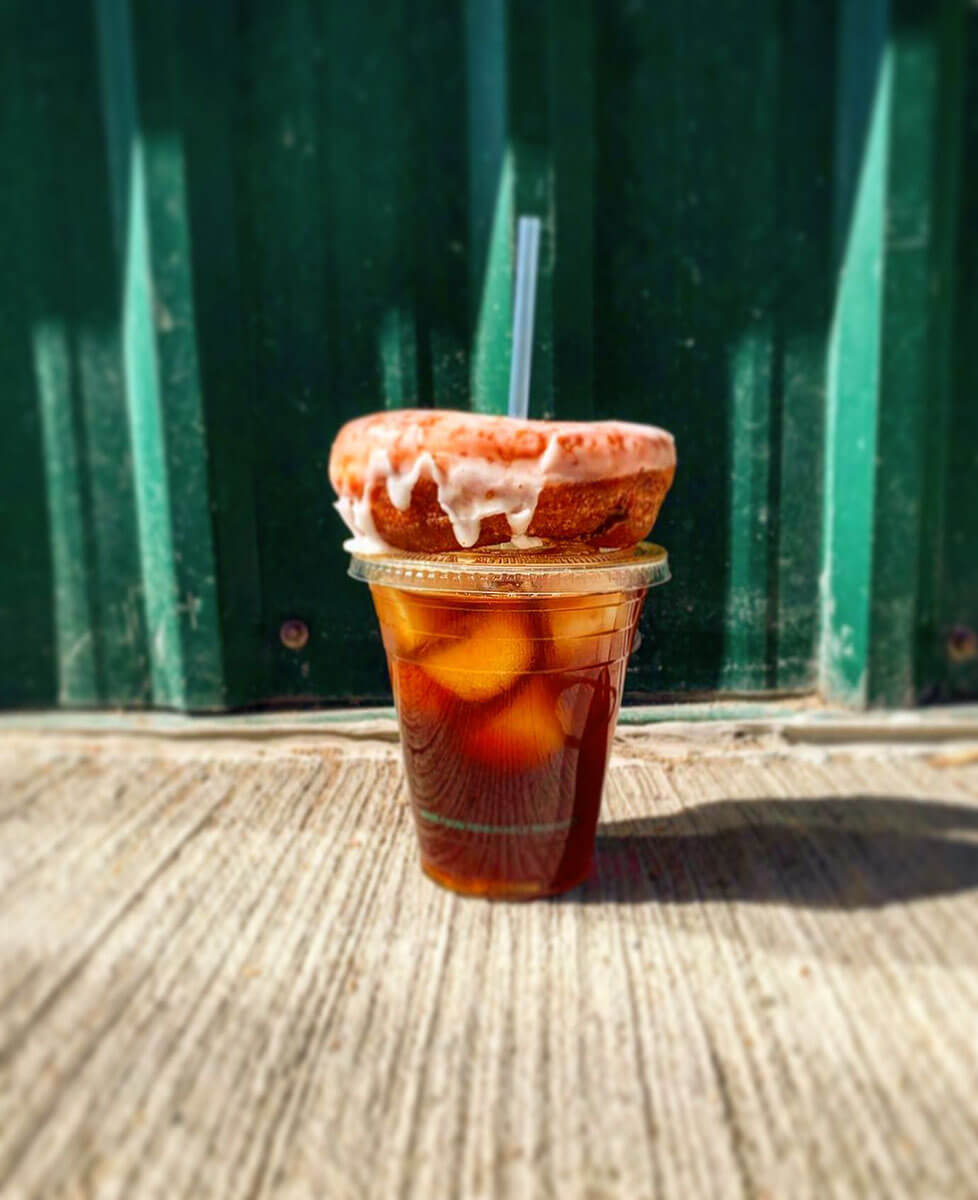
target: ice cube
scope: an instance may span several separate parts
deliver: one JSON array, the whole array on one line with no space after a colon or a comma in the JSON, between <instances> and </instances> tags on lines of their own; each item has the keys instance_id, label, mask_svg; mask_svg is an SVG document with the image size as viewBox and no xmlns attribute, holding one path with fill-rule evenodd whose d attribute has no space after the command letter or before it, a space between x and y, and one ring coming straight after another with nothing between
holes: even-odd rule
<instances>
[{"instance_id":1,"label":"ice cube","mask_svg":"<svg viewBox=\"0 0 978 1200\"><path fill-rule=\"evenodd\" d=\"M413 655L426 641L427 633L420 609L409 593L391 587L373 586L371 590L378 618L382 626L388 648L398 654Z\"/></svg>"},{"instance_id":2,"label":"ice cube","mask_svg":"<svg viewBox=\"0 0 978 1200\"><path fill-rule=\"evenodd\" d=\"M470 622L469 610L465 605L440 594L411 592L384 586L375 586L371 588L377 613L384 633L385 647L399 656L414 657L427 646L434 648L435 639L456 636L467 629Z\"/></svg>"},{"instance_id":3,"label":"ice cube","mask_svg":"<svg viewBox=\"0 0 978 1200\"><path fill-rule=\"evenodd\" d=\"M463 737L463 753L471 760L505 771L529 770L541 765L564 747L564 737L558 717L554 698L542 677L531 677L516 690L503 706L485 714L474 713L467 723Z\"/></svg>"},{"instance_id":4,"label":"ice cube","mask_svg":"<svg viewBox=\"0 0 978 1200\"><path fill-rule=\"evenodd\" d=\"M526 621L517 611L503 610L473 617L468 621L463 637L440 638L420 660L424 669L436 682L462 700L469 702L483 702L504 694L531 666L533 648Z\"/></svg>"},{"instance_id":5,"label":"ice cube","mask_svg":"<svg viewBox=\"0 0 978 1200\"><path fill-rule=\"evenodd\" d=\"M552 646L549 657L555 666L570 667L581 667L607 660L620 652L619 644L622 639L614 636L626 628L631 614L631 609L625 596L619 592L600 595L554 599L548 602L547 614Z\"/></svg>"}]
</instances>

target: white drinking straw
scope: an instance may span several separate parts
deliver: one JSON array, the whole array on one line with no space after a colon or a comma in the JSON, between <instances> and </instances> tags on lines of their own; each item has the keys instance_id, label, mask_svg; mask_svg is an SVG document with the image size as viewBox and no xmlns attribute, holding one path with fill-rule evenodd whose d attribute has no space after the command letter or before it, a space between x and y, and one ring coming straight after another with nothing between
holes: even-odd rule
<instances>
[{"instance_id":1,"label":"white drinking straw","mask_svg":"<svg viewBox=\"0 0 978 1200\"><path fill-rule=\"evenodd\" d=\"M540 218L523 216L518 220L517 254L511 368L508 408L510 416L524 418L528 417L539 246L541 223Z\"/></svg>"}]
</instances>

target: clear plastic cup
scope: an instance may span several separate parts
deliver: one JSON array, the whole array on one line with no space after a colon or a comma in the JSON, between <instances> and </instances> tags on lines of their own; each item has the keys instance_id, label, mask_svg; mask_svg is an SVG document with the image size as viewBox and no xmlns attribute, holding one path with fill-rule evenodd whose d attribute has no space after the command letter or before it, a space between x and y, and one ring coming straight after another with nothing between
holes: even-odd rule
<instances>
[{"instance_id":1,"label":"clear plastic cup","mask_svg":"<svg viewBox=\"0 0 978 1200\"><path fill-rule=\"evenodd\" d=\"M643 545L610 552L561 547L516 552L498 548L448 554L353 556L350 575L369 584L383 637L400 725L404 761L420 844L422 869L439 883L459 892L497 898L530 898L561 893L584 881L590 870L605 770L621 699L625 670L646 591L669 578L667 555L659 546Z\"/></svg>"}]
</instances>

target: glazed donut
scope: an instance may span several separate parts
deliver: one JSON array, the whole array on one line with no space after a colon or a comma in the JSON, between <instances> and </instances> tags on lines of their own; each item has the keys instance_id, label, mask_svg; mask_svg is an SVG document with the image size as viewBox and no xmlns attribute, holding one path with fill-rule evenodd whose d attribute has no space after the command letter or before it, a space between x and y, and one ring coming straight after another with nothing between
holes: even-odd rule
<instances>
[{"instance_id":1,"label":"glazed donut","mask_svg":"<svg viewBox=\"0 0 978 1200\"><path fill-rule=\"evenodd\" d=\"M652 527L675 472L676 457L673 436L657 427L615 421L579 422L529 420L444 410L396 410L357 418L342 427L333 444L329 464L329 478L339 498L336 506L354 537L348 547L369 553L392 547L414 552L440 552L510 542L518 546L534 544L527 539L586 542L598 547L623 547L641 541Z\"/></svg>"}]
</instances>

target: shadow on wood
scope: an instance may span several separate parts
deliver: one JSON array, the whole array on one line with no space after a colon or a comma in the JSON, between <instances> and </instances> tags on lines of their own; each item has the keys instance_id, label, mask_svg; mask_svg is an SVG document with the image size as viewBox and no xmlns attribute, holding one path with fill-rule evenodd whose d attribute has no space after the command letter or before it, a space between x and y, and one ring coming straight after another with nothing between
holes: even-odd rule
<instances>
[{"instance_id":1,"label":"shadow on wood","mask_svg":"<svg viewBox=\"0 0 978 1200\"><path fill-rule=\"evenodd\" d=\"M853 795L793 800L769 799L715 801L668 815L599 825L595 872L586 886L569 896L570 901L677 904L715 900L766 903L853 910L960 892L978 887L978 808L898 797Z\"/></svg>"}]
</instances>

